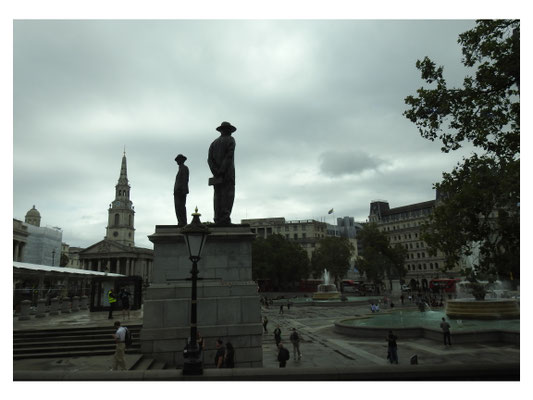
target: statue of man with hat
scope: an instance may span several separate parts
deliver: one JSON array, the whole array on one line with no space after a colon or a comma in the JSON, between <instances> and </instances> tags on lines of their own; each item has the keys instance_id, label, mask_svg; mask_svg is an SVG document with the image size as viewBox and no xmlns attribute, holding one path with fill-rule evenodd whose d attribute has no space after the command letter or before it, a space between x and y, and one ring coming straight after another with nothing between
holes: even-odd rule
<instances>
[{"instance_id":1,"label":"statue of man with hat","mask_svg":"<svg viewBox=\"0 0 533 400\"><path fill-rule=\"evenodd\" d=\"M209 180L209 185L214 186L214 221L216 225L226 226L231 225L231 219L230 217L234 201L235 191L235 177L234 154L236 144L234 139L231 135L237 129L228 122L223 122L216 130L220 132L220 137L213 141L209 148L208 159L208 164L213 175Z\"/></svg>"},{"instance_id":2,"label":"statue of man with hat","mask_svg":"<svg viewBox=\"0 0 533 400\"><path fill-rule=\"evenodd\" d=\"M178 227L183 227L187 225L186 202L186 198L189 191L188 185L189 179L189 168L183 163L188 159L183 155L179 153L175 160L179 167L175 182L174 191L174 199L175 211L178 222Z\"/></svg>"}]
</instances>

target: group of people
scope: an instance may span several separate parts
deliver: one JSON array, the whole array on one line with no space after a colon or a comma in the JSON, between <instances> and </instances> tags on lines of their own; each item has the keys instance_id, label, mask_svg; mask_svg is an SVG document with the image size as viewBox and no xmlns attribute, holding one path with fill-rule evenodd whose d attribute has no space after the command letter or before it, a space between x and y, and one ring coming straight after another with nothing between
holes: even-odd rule
<instances>
[{"instance_id":1,"label":"group of people","mask_svg":"<svg viewBox=\"0 0 533 400\"><path fill-rule=\"evenodd\" d=\"M282 368L286 367L286 363L290 358L290 353L288 349L284 346L281 340L281 330L279 324L274 331L274 337L278 353L277 355L277 359L279 363L279 367ZM295 327L293 328L289 339L293 346L293 354L294 360L300 360L302 355L300 350L300 346L301 338Z\"/></svg>"},{"instance_id":2,"label":"group of people","mask_svg":"<svg viewBox=\"0 0 533 400\"><path fill-rule=\"evenodd\" d=\"M390 329L386 340L388 344L387 349L387 360L392 364L398 364L397 342L398 338ZM451 336L450 325L443 316L440 326L443 333L444 346L451 346Z\"/></svg>"},{"instance_id":3,"label":"group of people","mask_svg":"<svg viewBox=\"0 0 533 400\"><path fill-rule=\"evenodd\" d=\"M122 319L130 319L130 306L129 297L132 294L124 287L122 287L117 295L112 287L108 292L108 300L110 307L108 316L108 320L113 318L113 312L117 304L118 300L120 300L122 311Z\"/></svg>"},{"instance_id":4,"label":"group of people","mask_svg":"<svg viewBox=\"0 0 533 400\"><path fill-rule=\"evenodd\" d=\"M224 345L223 341L220 338L216 340L216 347L217 351L215 355L214 363L216 368L234 368L235 362L235 350L232 344L228 342Z\"/></svg>"}]
</instances>

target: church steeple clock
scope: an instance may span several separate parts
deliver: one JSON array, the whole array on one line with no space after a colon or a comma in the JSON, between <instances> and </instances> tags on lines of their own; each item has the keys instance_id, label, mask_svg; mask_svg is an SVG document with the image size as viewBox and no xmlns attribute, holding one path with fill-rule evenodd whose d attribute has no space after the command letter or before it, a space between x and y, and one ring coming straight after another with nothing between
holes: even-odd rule
<instances>
[{"instance_id":1,"label":"church steeple clock","mask_svg":"<svg viewBox=\"0 0 533 400\"><path fill-rule=\"evenodd\" d=\"M106 228L106 240L114 241L129 246L134 246L134 209L130 197L130 186L128 182L127 173L126 155L124 150L119 178L115 188L115 198L111 204L108 213L108 225Z\"/></svg>"}]
</instances>

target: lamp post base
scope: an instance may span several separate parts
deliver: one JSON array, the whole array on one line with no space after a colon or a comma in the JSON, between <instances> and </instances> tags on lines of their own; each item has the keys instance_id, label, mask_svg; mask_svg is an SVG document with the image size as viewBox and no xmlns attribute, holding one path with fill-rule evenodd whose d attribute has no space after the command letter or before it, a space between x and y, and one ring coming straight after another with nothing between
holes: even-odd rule
<instances>
[{"instance_id":1,"label":"lamp post base","mask_svg":"<svg viewBox=\"0 0 533 400\"><path fill-rule=\"evenodd\" d=\"M198 347L193 345L187 344L184 350L184 362L182 372L183 375L199 375L203 374L203 364L200 357L200 351Z\"/></svg>"}]
</instances>

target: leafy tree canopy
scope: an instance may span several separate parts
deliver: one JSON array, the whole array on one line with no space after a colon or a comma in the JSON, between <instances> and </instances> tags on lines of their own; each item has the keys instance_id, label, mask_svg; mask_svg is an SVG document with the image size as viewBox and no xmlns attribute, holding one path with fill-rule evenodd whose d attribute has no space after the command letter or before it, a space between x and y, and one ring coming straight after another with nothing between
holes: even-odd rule
<instances>
[{"instance_id":1,"label":"leafy tree canopy","mask_svg":"<svg viewBox=\"0 0 533 400\"><path fill-rule=\"evenodd\" d=\"M357 263L358 269L365 274L368 279L376 283L381 283L387 276L389 279L398 278L402 278L406 273L404 262L408 251L400 245L391 246L389 239L384 233L380 231L375 223L370 223L364 225L362 230L359 231L357 236L362 248L362 252L358 258Z\"/></svg>"},{"instance_id":2,"label":"leafy tree canopy","mask_svg":"<svg viewBox=\"0 0 533 400\"><path fill-rule=\"evenodd\" d=\"M416 96L408 96L404 101L411 107L403 114L417 126L422 137L433 141L439 139L443 143L442 151L447 152L458 149L466 142L472 143L477 151L455 167L452 172L443 174L442 182L434 184L438 192L442 196L433 216L424 228L424 240L435 250L440 250L446 255L446 268L453 268L459 261L462 255L471 255L475 247L480 252L476 267L482 272L492 272L507 277L511 276L518 277L519 270L520 136L520 20L479 20L473 29L461 34L458 41L462 46L463 64L475 72L475 76L466 76L461 88L449 88L444 77L444 70L427 57L416 63L422 77L432 88L419 88Z\"/></svg>"},{"instance_id":3,"label":"leafy tree canopy","mask_svg":"<svg viewBox=\"0 0 533 400\"><path fill-rule=\"evenodd\" d=\"M252 251L252 276L254 280L263 279L270 279L274 287L281 289L285 289L302 279L306 279L310 273L309 264L309 260L306 252L298 243L291 242L281 235L276 234L270 236L266 239L258 238L253 242Z\"/></svg>"},{"instance_id":4,"label":"leafy tree canopy","mask_svg":"<svg viewBox=\"0 0 533 400\"><path fill-rule=\"evenodd\" d=\"M345 276L350 267L350 261L355 252L355 248L346 238L334 237L326 237L319 241L316 249L313 253L311 264L312 266L313 275L316 277L322 276L323 270L327 269L336 282L337 282Z\"/></svg>"}]
</instances>

